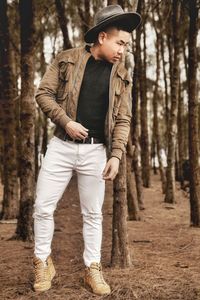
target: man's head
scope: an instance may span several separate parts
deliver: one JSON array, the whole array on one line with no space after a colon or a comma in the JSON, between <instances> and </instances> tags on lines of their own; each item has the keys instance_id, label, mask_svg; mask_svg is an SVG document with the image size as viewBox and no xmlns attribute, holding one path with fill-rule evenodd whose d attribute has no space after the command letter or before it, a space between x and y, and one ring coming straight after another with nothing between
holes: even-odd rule
<instances>
[{"instance_id":1,"label":"man's head","mask_svg":"<svg viewBox=\"0 0 200 300\"><path fill-rule=\"evenodd\" d=\"M106 33L115 27L116 30L125 32L125 34L128 32L132 32L140 23L141 19L140 15L134 12L124 12L120 5L110 5L106 7L105 7L99 11L97 13L94 18L94 25L91 29L87 31L84 38L86 43L93 43L97 41L98 40L99 42L99 34L102 32L106 32Z\"/></svg>"},{"instance_id":2,"label":"man's head","mask_svg":"<svg viewBox=\"0 0 200 300\"><path fill-rule=\"evenodd\" d=\"M106 60L111 63L114 63L121 59L121 58L127 47L129 43L130 37L130 33L122 26L118 25L114 25L106 28L99 33L97 38L94 42L94 48L95 46L98 50L98 58Z\"/></svg>"}]
</instances>

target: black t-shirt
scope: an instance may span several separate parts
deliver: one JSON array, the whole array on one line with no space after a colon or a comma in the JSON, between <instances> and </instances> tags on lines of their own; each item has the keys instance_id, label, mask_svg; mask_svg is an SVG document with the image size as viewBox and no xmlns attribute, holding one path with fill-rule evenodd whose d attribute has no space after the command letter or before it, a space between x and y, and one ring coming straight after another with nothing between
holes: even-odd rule
<instances>
[{"instance_id":1,"label":"black t-shirt","mask_svg":"<svg viewBox=\"0 0 200 300\"><path fill-rule=\"evenodd\" d=\"M80 123L89 130L89 136L92 137L98 138L104 141L104 129L106 114L108 109L109 101L109 87L110 75L112 67L112 64L104 60L96 60L92 55L88 60L85 70L82 83L78 102L77 113L77 117L76 121ZM89 51L89 47L85 49Z\"/></svg>"}]
</instances>

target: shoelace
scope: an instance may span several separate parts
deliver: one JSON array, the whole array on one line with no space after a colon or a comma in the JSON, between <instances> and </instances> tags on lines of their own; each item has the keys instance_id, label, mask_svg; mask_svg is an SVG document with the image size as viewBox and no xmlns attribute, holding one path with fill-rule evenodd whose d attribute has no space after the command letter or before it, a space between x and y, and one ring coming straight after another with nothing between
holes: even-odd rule
<instances>
[{"instance_id":1,"label":"shoelace","mask_svg":"<svg viewBox=\"0 0 200 300\"><path fill-rule=\"evenodd\" d=\"M90 269L90 274L92 278L97 284L106 284L105 280L104 280L101 268L101 266L97 266L97 268L94 268Z\"/></svg>"},{"instance_id":2,"label":"shoelace","mask_svg":"<svg viewBox=\"0 0 200 300\"><path fill-rule=\"evenodd\" d=\"M49 279L48 269L46 265L45 267L43 264L44 263L40 261L36 261L36 263L34 265L34 270L36 282L41 281L45 281ZM42 264L42 268L41 266Z\"/></svg>"}]
</instances>

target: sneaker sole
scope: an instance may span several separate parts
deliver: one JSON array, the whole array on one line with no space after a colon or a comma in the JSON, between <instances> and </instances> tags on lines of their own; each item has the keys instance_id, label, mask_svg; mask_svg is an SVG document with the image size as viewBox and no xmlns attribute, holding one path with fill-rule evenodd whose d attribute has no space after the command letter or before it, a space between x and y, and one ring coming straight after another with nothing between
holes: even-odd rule
<instances>
[{"instance_id":1,"label":"sneaker sole","mask_svg":"<svg viewBox=\"0 0 200 300\"><path fill-rule=\"evenodd\" d=\"M88 283L84 282L84 286L87 290L96 295L103 296L110 295L111 293L111 291L107 293L100 293L94 292L92 288Z\"/></svg>"},{"instance_id":2,"label":"sneaker sole","mask_svg":"<svg viewBox=\"0 0 200 300\"><path fill-rule=\"evenodd\" d=\"M51 282L49 286L41 287L43 288L38 288L33 286L34 291L37 292L43 292L49 290L51 287Z\"/></svg>"}]
</instances>

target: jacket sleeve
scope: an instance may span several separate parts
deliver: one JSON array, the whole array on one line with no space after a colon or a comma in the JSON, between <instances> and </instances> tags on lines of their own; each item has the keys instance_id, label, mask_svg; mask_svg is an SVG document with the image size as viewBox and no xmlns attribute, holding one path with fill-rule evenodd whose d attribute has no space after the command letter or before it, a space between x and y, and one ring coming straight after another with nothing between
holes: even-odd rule
<instances>
[{"instance_id":1,"label":"jacket sleeve","mask_svg":"<svg viewBox=\"0 0 200 300\"><path fill-rule=\"evenodd\" d=\"M52 122L64 128L65 128L67 124L71 119L67 116L65 111L56 101L57 92L59 83L59 54L58 54L51 65L49 67L43 77L39 86L39 87L36 92L36 101L43 112L46 116L50 118Z\"/></svg>"},{"instance_id":2,"label":"jacket sleeve","mask_svg":"<svg viewBox=\"0 0 200 300\"><path fill-rule=\"evenodd\" d=\"M115 117L115 124L113 132L112 141L111 157L117 157L121 161L122 153L126 151L126 145L127 145L130 128L132 113L132 105L131 88L131 84L129 80L129 82L121 95L121 101L119 109L117 114Z\"/></svg>"}]
</instances>

